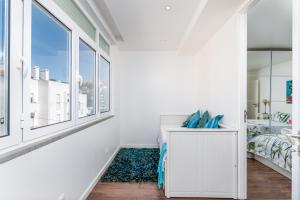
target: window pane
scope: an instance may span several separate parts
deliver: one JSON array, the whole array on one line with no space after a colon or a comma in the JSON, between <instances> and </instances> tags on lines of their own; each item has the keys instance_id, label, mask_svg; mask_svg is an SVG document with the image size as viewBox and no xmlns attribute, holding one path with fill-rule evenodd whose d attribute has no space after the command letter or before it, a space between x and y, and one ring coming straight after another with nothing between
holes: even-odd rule
<instances>
[{"instance_id":1,"label":"window pane","mask_svg":"<svg viewBox=\"0 0 300 200\"><path fill-rule=\"evenodd\" d=\"M103 35L99 34L99 45L102 50L108 55L110 54L110 47L108 43L106 41L102 36Z\"/></svg>"},{"instance_id":2,"label":"window pane","mask_svg":"<svg viewBox=\"0 0 300 200\"><path fill-rule=\"evenodd\" d=\"M110 111L110 64L107 60L102 57L101 56L100 69L100 79L99 77L100 83L99 99L100 111L101 113Z\"/></svg>"},{"instance_id":3,"label":"window pane","mask_svg":"<svg viewBox=\"0 0 300 200\"><path fill-rule=\"evenodd\" d=\"M71 66L70 57L70 43L71 33L69 29L68 29L43 8L35 2L32 5L32 56L31 83L30 87L31 103L31 127L34 128L50 125L70 120L70 90L71 92L70 75Z\"/></svg>"},{"instance_id":4,"label":"window pane","mask_svg":"<svg viewBox=\"0 0 300 200\"><path fill-rule=\"evenodd\" d=\"M75 0L54 0L55 3L73 20L81 29L95 41L96 35L96 29L94 26L81 10L74 1Z\"/></svg>"},{"instance_id":5,"label":"window pane","mask_svg":"<svg viewBox=\"0 0 300 200\"><path fill-rule=\"evenodd\" d=\"M78 105L79 103L79 117L83 117L88 116L95 114L95 78L94 80L95 72L95 55L96 55L95 51L82 41L80 39L79 50L79 100Z\"/></svg>"},{"instance_id":6,"label":"window pane","mask_svg":"<svg viewBox=\"0 0 300 200\"><path fill-rule=\"evenodd\" d=\"M8 69L7 71L8 63L8 57L7 53L8 47L8 11L7 13L8 7L8 1L4 0L0 0L0 30L1 28L0 35L0 95L1 93L0 100L0 137L5 136L7 136L8 133L6 129L7 127L7 112L8 93L7 89L8 83Z\"/></svg>"}]
</instances>

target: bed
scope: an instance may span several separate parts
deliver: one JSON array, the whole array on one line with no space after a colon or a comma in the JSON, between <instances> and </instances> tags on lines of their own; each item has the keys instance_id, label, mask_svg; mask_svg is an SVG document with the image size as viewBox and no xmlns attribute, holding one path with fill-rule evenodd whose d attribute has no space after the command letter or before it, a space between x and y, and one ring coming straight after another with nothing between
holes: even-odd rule
<instances>
[{"instance_id":1,"label":"bed","mask_svg":"<svg viewBox=\"0 0 300 200\"><path fill-rule=\"evenodd\" d=\"M284 128L291 128L291 125L286 123L275 121L271 121L271 124L270 123L270 120L262 120L250 119L248 120L247 121L247 139L248 141L252 139L254 137L265 134L281 134L281 130ZM271 125L271 129L270 126L270 125Z\"/></svg>"},{"instance_id":2,"label":"bed","mask_svg":"<svg viewBox=\"0 0 300 200\"><path fill-rule=\"evenodd\" d=\"M270 120L247 120L247 144L248 156L255 159L271 168L285 176L291 179L292 160L291 156L292 152L292 145L286 133L290 133L292 126L284 122L275 121L271 120L271 128L270 125Z\"/></svg>"},{"instance_id":3,"label":"bed","mask_svg":"<svg viewBox=\"0 0 300 200\"><path fill-rule=\"evenodd\" d=\"M164 183L165 195L168 197L196 197L219 198L237 198L237 131L224 126L218 129L192 129L180 127L182 123L187 117L187 115L161 115L161 120L160 135L158 139L160 148L167 145L166 153L163 160L164 177Z\"/></svg>"}]
</instances>

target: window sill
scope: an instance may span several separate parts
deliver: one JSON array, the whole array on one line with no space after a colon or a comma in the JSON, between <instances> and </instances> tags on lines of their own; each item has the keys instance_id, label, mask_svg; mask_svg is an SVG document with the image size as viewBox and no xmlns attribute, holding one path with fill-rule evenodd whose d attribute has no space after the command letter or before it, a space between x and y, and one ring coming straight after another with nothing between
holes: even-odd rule
<instances>
[{"instance_id":1,"label":"window sill","mask_svg":"<svg viewBox=\"0 0 300 200\"><path fill-rule=\"evenodd\" d=\"M68 129L63 130L53 134L36 139L31 141L25 142L20 144L0 151L0 164L4 163L23 155L40 148L54 142L64 138L77 132L85 129L98 123L109 119L114 117L114 115L110 115L105 117L88 122L85 123Z\"/></svg>"}]
</instances>

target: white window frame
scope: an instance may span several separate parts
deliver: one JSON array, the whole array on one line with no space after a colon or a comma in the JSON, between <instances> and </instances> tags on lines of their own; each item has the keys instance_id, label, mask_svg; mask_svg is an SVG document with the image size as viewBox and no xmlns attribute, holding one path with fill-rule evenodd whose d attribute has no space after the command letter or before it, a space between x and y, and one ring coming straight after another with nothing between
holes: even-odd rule
<instances>
[{"instance_id":1,"label":"white window frame","mask_svg":"<svg viewBox=\"0 0 300 200\"><path fill-rule=\"evenodd\" d=\"M30 92L30 81L31 77L29 71L23 81L24 82L23 91L23 100L24 108L23 112L24 118L23 137L23 141L27 141L58 132L75 126L75 122L73 112L75 108L75 103L73 97L75 93L74 83L75 81L74 77L75 61L76 54L74 46L76 38L74 32L76 32L76 25L53 1L41 0L37 0L35 1L45 9L59 21L70 30L70 66L70 82L71 88L70 92L71 114L69 121L62 122L55 124L50 124L46 126L37 128L31 129L30 124L30 101L28 101ZM26 55L23 55L27 61L27 70L30 71L31 67L31 22L32 4L34 0L23 1L26 5L25 13L24 17L25 25L24 27L30 27L25 33L27 34L23 42L28 41L25 46L25 51Z\"/></svg>"},{"instance_id":2,"label":"white window frame","mask_svg":"<svg viewBox=\"0 0 300 200\"><path fill-rule=\"evenodd\" d=\"M111 82L112 74L111 63L109 57L106 57L106 55L103 55L99 54L98 60L99 58L98 71L98 87L99 91L97 99L99 104L98 109L98 113L99 111L100 115L106 115L108 113L110 115L111 115L112 105L112 98L111 100L112 95L110 94L112 94L112 90L111 86L112 80ZM100 98L99 100L100 96L99 97L100 93L100 75L102 66L101 65L101 60L102 58L106 60L109 64L109 111L101 112L100 107L101 107L100 104Z\"/></svg>"},{"instance_id":3,"label":"white window frame","mask_svg":"<svg viewBox=\"0 0 300 200\"><path fill-rule=\"evenodd\" d=\"M99 107L97 109L98 114L100 117L101 118L106 118L114 115L114 101L113 97L114 92L113 81L113 63L111 57L111 45L109 50L110 54L108 54L100 47L99 40L100 35L107 41L108 41L107 39L104 35L99 29L98 31L97 39L98 49L99 53L97 57L98 58L98 62L99 64L97 65L98 71L97 75L98 77L97 81L98 85L97 86L99 92L99 86L100 68L101 68L100 63L101 63L100 60L101 56L107 60L110 64L110 111L108 112L101 113L100 110L100 104ZM97 101L99 104L99 96L97 93ZM110 46L109 42L107 42L109 44Z\"/></svg>"},{"instance_id":4,"label":"white window frame","mask_svg":"<svg viewBox=\"0 0 300 200\"><path fill-rule=\"evenodd\" d=\"M8 115L6 119L8 122L7 133L8 135L0 138L0 150L11 146L16 145L22 142L22 132L20 127L20 123L22 119L21 111L22 109L22 78L23 72L22 67L22 63L20 59L22 56L22 46L20 45L23 41L22 36L22 32L23 28L21 18L22 20L23 4L23 0L11 0L9 8L9 22L10 33L8 37L9 39L9 76L9 87L7 88L9 96L8 101Z\"/></svg>"},{"instance_id":5,"label":"white window frame","mask_svg":"<svg viewBox=\"0 0 300 200\"><path fill-rule=\"evenodd\" d=\"M70 30L71 55L70 62L70 81L71 87L70 100L71 106L70 108L71 120L38 128L31 129L30 125L31 119L30 101L31 57L31 26L32 6L33 0L11 0L10 3L11 10L10 11L10 69L9 78L10 80L9 91L15 91L10 93L9 106L9 135L5 137L0 138L0 152L9 152L10 148L15 145L14 150L25 146L30 146L35 143L64 134L81 127L89 125L113 116L113 76L113 71L112 62L109 56L99 47L99 35L104 36L96 25L96 41L90 38L54 1L44 0L35 0L39 4L65 26ZM79 39L81 39L96 51L95 58L95 115L79 118L78 115L78 95L79 87L78 83L79 57ZM100 55L110 62L110 111L105 113L100 113L98 96L99 90L98 81L99 83L99 67ZM90 20L91 18L79 4L75 1ZM94 25L96 24L92 19L91 21Z\"/></svg>"},{"instance_id":6,"label":"white window frame","mask_svg":"<svg viewBox=\"0 0 300 200\"><path fill-rule=\"evenodd\" d=\"M97 101L98 89L96 84L98 79L97 78L96 73L97 75L97 67L98 63L97 54L97 45L95 44L96 42L91 39L85 32L81 31L80 34L77 35L77 41L78 41L76 45L77 52L76 63L76 80L77 78L76 85L76 109L75 114L76 112L76 124L81 124L86 123L90 121L96 120L98 117L97 112L97 108L98 106ZM79 52L80 54L79 47L80 41L84 42L84 43L92 49L95 53L95 64L94 73L95 71L94 78L94 95L95 100L94 104L95 108L95 114L93 115L83 117L79 117L79 75L80 77L79 70Z\"/></svg>"}]
</instances>

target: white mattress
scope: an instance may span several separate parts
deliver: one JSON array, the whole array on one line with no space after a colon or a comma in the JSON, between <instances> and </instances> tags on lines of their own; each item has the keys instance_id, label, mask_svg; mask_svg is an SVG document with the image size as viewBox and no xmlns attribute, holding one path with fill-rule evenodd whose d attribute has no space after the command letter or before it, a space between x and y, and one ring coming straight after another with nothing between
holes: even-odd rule
<instances>
[{"instance_id":1,"label":"white mattress","mask_svg":"<svg viewBox=\"0 0 300 200\"><path fill-rule=\"evenodd\" d=\"M160 149L162 148L162 144L167 142L167 135L169 130L183 130L187 128L184 128L179 125L162 125L160 128L160 134L158 140Z\"/></svg>"}]
</instances>

